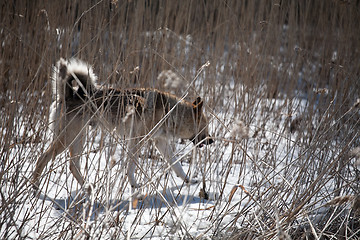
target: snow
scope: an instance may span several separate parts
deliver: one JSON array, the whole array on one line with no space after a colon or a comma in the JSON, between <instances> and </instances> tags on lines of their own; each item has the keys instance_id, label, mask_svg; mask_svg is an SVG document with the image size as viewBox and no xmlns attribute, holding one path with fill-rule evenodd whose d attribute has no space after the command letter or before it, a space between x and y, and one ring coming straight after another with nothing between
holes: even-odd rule
<instances>
[{"instance_id":1,"label":"snow","mask_svg":"<svg viewBox=\"0 0 360 240\"><path fill-rule=\"evenodd\" d=\"M158 154L154 151L155 159L144 158L149 153L145 149L139 162L147 174L150 181L141 176L140 182L145 182L138 195L134 193L127 183L125 172L126 164L122 150L123 146L117 146L113 157L109 152L109 148L99 148L102 132L95 129L89 132L90 136L84 150L85 154L82 158L82 172L86 172L87 181L94 184L94 194L86 195L83 190L78 190L78 186L70 172L64 159L69 157L67 152L62 153L48 166L42 181L42 190L40 196L26 199L21 208L15 210L17 225L23 221L25 225L21 229L21 235L30 238L42 238L44 234L55 235L59 234L66 224L75 223L80 235L87 232L95 238L98 234L103 239L110 238L116 233L125 238L138 239L138 238L165 239L182 238L186 236L199 237L211 236L216 228L220 229L231 223L241 207L249 203L246 192L251 190L251 185L260 180L264 175L253 172L251 165L260 164L265 156L259 145L263 140L257 142L252 139L239 141L247 141L251 144L254 151L246 153L248 160L243 159L244 151L233 142L226 146L220 141L204 148L194 150L189 143L177 145L179 155L187 154L183 157L183 166L186 173L190 167L192 175L199 180L198 184L187 186L182 183L163 161L159 160ZM287 157L288 141L281 140L277 143L284 146L277 149L285 149L275 154L277 159L283 159L274 167L264 188L270 185L285 179L282 175L285 167L283 163ZM42 147L34 144L25 148L21 147L13 147L10 154L15 158L32 158L40 152ZM25 164L21 168L22 177L30 178L34 163L19 160ZM202 181L203 176L206 184L206 191L209 196L208 200L200 198L199 193L203 186ZM210 122L210 128L217 136L215 119ZM113 146L112 138L106 137L105 141L107 146ZM111 159L116 159L115 167L110 166ZM2 185L2 192L6 194L8 190ZM143 196L144 200L136 200L139 195ZM273 133L267 132L269 138L273 138ZM117 217L119 226L114 223ZM143 175L138 170L137 175ZM28 215L33 216L29 221ZM12 234L17 235L15 229ZM83 165L87 165L87 171ZM187 162L190 157L191 163Z\"/></svg>"},{"instance_id":2,"label":"snow","mask_svg":"<svg viewBox=\"0 0 360 240\"><path fill-rule=\"evenodd\" d=\"M295 192L301 192L306 189L295 189L287 195L287 200L276 195L276 189L293 188L297 186L297 171L302 168L299 159L306 159L320 151L306 152L295 135L283 130L280 126L284 125L287 118L285 114L270 114L265 124L260 110L272 106L274 111L287 103L282 99L259 99L257 105L261 105L254 114L255 118L248 127L244 122L234 119L230 119L220 113L217 117L228 130L220 127L215 117L210 118L210 133L218 139L215 143L200 149L194 149L191 142L182 143L176 142L177 154L180 158L185 172L190 169L190 174L200 182L187 186L172 172L170 168L160 157L150 143L143 150L138 163L141 168L136 174L142 185L138 192L131 189L126 178L126 157L124 151L124 140L114 139L98 129L90 129L82 158L81 170L92 188L91 194L86 194L87 189L80 189L70 172L66 161L69 157L67 152L60 154L46 169L43 176L40 196L34 197L31 189L22 189L29 196L19 200L19 208L14 209L14 221L10 229L6 229L10 238L18 235L34 239L61 236L65 238L84 238L88 235L93 238L110 239L114 238L141 239L180 239L188 237L209 239L213 234L226 233L227 229L241 229L243 222L257 217L259 208L266 212L266 207L262 205L262 198L273 195L273 203L280 206L283 201L290 204ZM9 150L10 158L19 163L18 168L11 168L9 174L15 174L17 170L22 178L30 179L34 164L25 159L35 160L44 147L44 142L24 145L15 145ZM293 102L294 112L304 109L307 101L299 99ZM5 199L11 195L13 190L3 184L1 191ZM324 192L334 191L333 181L329 180L324 186ZM337 157L339 153L335 151L327 153L326 159ZM200 194L205 184L207 199L203 199L204 193ZM272 211L268 211L267 216L275 218ZM18 131L25 131L22 123ZM319 171L313 178L321 175ZM313 163L309 163L309 170ZM258 219L259 223L264 220Z\"/></svg>"}]
</instances>

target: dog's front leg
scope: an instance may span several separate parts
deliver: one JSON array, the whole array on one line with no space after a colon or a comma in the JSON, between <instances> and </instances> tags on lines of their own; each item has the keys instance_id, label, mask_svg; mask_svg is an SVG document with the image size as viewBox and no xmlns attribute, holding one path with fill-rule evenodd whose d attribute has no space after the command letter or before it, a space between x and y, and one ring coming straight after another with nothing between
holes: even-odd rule
<instances>
[{"instance_id":1,"label":"dog's front leg","mask_svg":"<svg viewBox=\"0 0 360 240\"><path fill-rule=\"evenodd\" d=\"M133 159L133 156L129 156L128 162L127 175L129 181L132 188L139 188L140 186L141 185L137 184L134 174L135 174L135 169L136 165L135 163L136 159Z\"/></svg>"},{"instance_id":2,"label":"dog's front leg","mask_svg":"<svg viewBox=\"0 0 360 240\"><path fill-rule=\"evenodd\" d=\"M136 147L136 145L133 141L129 141L131 142L128 145L128 150L127 159L128 163L127 170L127 176L130 184L132 188L138 188L141 186L136 182L135 175L136 162L138 159L138 147Z\"/></svg>"},{"instance_id":3,"label":"dog's front leg","mask_svg":"<svg viewBox=\"0 0 360 240\"><path fill-rule=\"evenodd\" d=\"M155 141L155 146L169 164L174 172L178 175L177 176L181 178L184 182L193 184L197 183L197 180L193 179L189 179L189 178L184 171L180 163L174 155L171 147L168 142L164 139L160 138Z\"/></svg>"}]
</instances>

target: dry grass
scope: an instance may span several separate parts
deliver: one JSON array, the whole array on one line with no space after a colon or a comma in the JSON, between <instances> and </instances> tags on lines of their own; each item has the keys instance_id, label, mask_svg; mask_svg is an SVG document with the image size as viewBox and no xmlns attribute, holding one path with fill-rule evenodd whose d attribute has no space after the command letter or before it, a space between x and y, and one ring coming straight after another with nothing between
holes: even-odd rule
<instances>
[{"instance_id":1,"label":"dry grass","mask_svg":"<svg viewBox=\"0 0 360 240\"><path fill-rule=\"evenodd\" d=\"M51 82L49 78L52 65L61 57L77 57L92 63L102 83L125 87L135 86L152 87L170 91L158 76L163 70L171 70L184 89L188 87L201 67L208 62L188 91L192 99L196 94L205 98L207 112L211 115L210 128L217 141L212 146L184 157L184 161L191 161L190 168L198 169L198 178L204 178L199 196L212 199L212 207L198 212L210 212L206 219L212 226L198 234L189 233L179 217L182 213L168 202L167 192L162 192L174 177L161 162L147 160L147 155L156 160L158 156L151 146L143 151L142 168L151 180L143 191L160 201L151 205L152 219L148 221L149 230L146 236L159 236L157 229L164 229L160 238L176 236L187 238L273 239L277 238L322 239L354 239L360 237L359 209L359 148L360 30L360 2L355 0L307 1L115 1L19 1L1 4L0 25L0 120L1 158L0 181L1 186L0 235L2 239L31 237L34 233L41 238L99 238L111 236L118 239L134 236L148 207L139 207L131 225L126 225L128 209L109 202L115 199L121 206L129 200L125 195L128 185L124 171L123 153L119 146L116 157L111 157L119 140L107 137L105 133L90 132L83 158L88 170L88 179L105 187L95 190L95 195L84 200L83 207L79 210L73 202L55 218L43 200L33 197L28 180L38 155L46 148L48 112L51 101ZM65 161L56 161L44 176L44 195L50 188L60 196L70 196L77 183L68 185L66 178L71 178ZM111 163L104 167L97 162L103 155ZM51 209L64 207L57 200ZM186 196L198 195L200 188ZM46 225L38 219L45 219L52 222ZM170 215L173 223L164 221ZM186 93L177 89L178 96ZM164 178L157 178L160 171Z\"/></svg>"}]
</instances>

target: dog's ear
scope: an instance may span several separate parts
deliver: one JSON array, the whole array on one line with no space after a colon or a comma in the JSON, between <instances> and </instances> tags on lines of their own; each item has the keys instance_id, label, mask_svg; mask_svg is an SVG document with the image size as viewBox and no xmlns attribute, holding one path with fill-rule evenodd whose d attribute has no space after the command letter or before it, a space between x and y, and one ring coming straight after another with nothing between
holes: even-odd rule
<instances>
[{"instance_id":1,"label":"dog's ear","mask_svg":"<svg viewBox=\"0 0 360 240\"><path fill-rule=\"evenodd\" d=\"M201 112L202 106L203 106L203 102L201 98L202 97L197 97L195 101L193 103L193 109L197 112Z\"/></svg>"}]
</instances>

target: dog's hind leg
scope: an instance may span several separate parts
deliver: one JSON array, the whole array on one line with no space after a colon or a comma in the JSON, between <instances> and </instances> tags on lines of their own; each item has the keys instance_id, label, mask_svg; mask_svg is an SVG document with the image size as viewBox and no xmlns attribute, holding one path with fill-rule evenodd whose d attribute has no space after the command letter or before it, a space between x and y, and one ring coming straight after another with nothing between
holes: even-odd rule
<instances>
[{"instance_id":1,"label":"dog's hind leg","mask_svg":"<svg viewBox=\"0 0 360 240\"><path fill-rule=\"evenodd\" d=\"M32 176L32 184L33 182L35 188L39 188L39 179L44 169L50 160L54 158L59 154L64 151L66 147L63 142L58 139L51 143L51 144L45 152L38 158L35 169Z\"/></svg>"},{"instance_id":2,"label":"dog's hind leg","mask_svg":"<svg viewBox=\"0 0 360 240\"><path fill-rule=\"evenodd\" d=\"M196 181L198 180L192 179L190 180L189 178L184 171L180 163L174 155L171 147L167 140L162 138L158 138L155 142L155 146L156 148L161 154L169 164L174 172L178 175L177 176L181 178L184 182L193 184L198 182Z\"/></svg>"},{"instance_id":3,"label":"dog's hind leg","mask_svg":"<svg viewBox=\"0 0 360 240\"><path fill-rule=\"evenodd\" d=\"M81 133L80 134L69 147L70 157L70 170L73 175L77 181L82 187L85 181L80 171L80 156L82 152L83 144L84 140L82 139L84 138Z\"/></svg>"},{"instance_id":4,"label":"dog's hind leg","mask_svg":"<svg viewBox=\"0 0 360 240\"><path fill-rule=\"evenodd\" d=\"M71 167L71 171L76 178L80 184L83 183L81 175L79 176L75 173L77 168L72 167L78 165L78 163L79 155L78 151L82 149L82 136L81 127L82 125L78 122L72 121L68 121L70 122L67 127L60 132L57 128L54 132L55 136L53 141L45 152L38 158L35 169L33 173L32 180L32 184L33 182L35 188L39 188L39 183L40 183L39 179L44 169L50 160L54 158L61 153L70 146L71 147L70 151L72 151L71 156L75 158L70 165ZM62 119L58 121L61 123L64 120Z\"/></svg>"}]
</instances>

